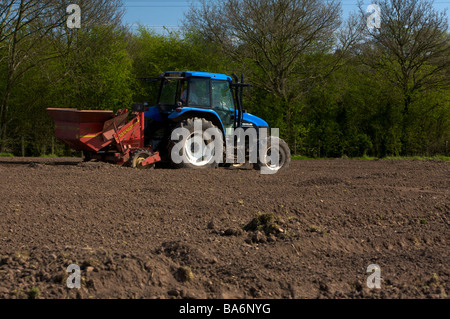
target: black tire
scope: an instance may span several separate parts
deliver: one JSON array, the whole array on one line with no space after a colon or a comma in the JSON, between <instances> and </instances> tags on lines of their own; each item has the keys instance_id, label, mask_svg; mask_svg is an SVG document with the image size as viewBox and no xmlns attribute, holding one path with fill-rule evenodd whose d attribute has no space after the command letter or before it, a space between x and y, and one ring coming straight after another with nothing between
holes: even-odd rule
<instances>
[{"instance_id":1,"label":"black tire","mask_svg":"<svg viewBox=\"0 0 450 319\"><path fill-rule=\"evenodd\" d=\"M255 166L251 163L247 161L244 163L240 163L230 164L228 167L228 169L247 170L252 170L254 167Z\"/></svg>"},{"instance_id":2,"label":"black tire","mask_svg":"<svg viewBox=\"0 0 450 319\"><path fill-rule=\"evenodd\" d=\"M151 169L155 167L155 163L149 165L143 166L142 167L142 162L147 158L153 155L153 153L145 149L139 149L134 152L130 160L130 167L140 169Z\"/></svg>"},{"instance_id":3,"label":"black tire","mask_svg":"<svg viewBox=\"0 0 450 319\"><path fill-rule=\"evenodd\" d=\"M254 169L254 164L250 162L249 155L249 151L248 146L245 152L245 162L241 163L236 162L238 161L237 156L235 156L235 163L233 163L229 164L228 169L246 170L250 170ZM237 152L235 148L234 152ZM226 152L226 149L223 151Z\"/></svg>"},{"instance_id":4,"label":"black tire","mask_svg":"<svg viewBox=\"0 0 450 319\"><path fill-rule=\"evenodd\" d=\"M91 159L91 152L87 151L83 151L83 162L89 162Z\"/></svg>"},{"instance_id":5,"label":"black tire","mask_svg":"<svg viewBox=\"0 0 450 319\"><path fill-rule=\"evenodd\" d=\"M285 141L275 136L271 136L267 142L267 151L266 149L265 159L264 163L259 160L258 164L254 166L258 169L264 168L272 170L272 171L285 170L289 168L291 160L291 153L289 147ZM279 164L271 164L269 157L271 153L274 149L279 152ZM279 140L277 149L274 144L275 139Z\"/></svg>"},{"instance_id":6,"label":"black tire","mask_svg":"<svg viewBox=\"0 0 450 319\"><path fill-rule=\"evenodd\" d=\"M206 130L211 129L218 130L215 132L219 133L221 131L212 122L202 118L190 118L180 122L175 128L174 130L181 128L187 129L191 133L187 136L184 136L177 141L173 141L170 136L168 141L167 154L168 158L172 166L176 168L190 168L194 169L215 168L218 166L214 153L208 154L203 158L204 153L200 154L198 152L198 148L194 142L193 137L195 133L194 121L198 120L201 121L202 133L202 147L208 146L215 141L212 138L208 139L203 139L203 134ZM172 151L179 156L176 161L172 157ZM177 149L173 148L177 145ZM196 156L201 155L203 156Z\"/></svg>"}]
</instances>

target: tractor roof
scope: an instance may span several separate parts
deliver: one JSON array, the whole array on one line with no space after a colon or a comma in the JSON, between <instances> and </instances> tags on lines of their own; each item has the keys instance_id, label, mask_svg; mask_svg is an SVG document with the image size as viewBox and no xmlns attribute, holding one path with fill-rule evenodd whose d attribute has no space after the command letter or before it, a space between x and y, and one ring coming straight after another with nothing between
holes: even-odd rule
<instances>
[{"instance_id":1,"label":"tractor roof","mask_svg":"<svg viewBox=\"0 0 450 319\"><path fill-rule=\"evenodd\" d=\"M231 77L228 76L224 74L212 73L207 72L189 71L166 71L163 75L163 76L168 77L187 77L185 78L192 77L201 77L214 79L221 80L226 80L230 82L232 81Z\"/></svg>"}]
</instances>

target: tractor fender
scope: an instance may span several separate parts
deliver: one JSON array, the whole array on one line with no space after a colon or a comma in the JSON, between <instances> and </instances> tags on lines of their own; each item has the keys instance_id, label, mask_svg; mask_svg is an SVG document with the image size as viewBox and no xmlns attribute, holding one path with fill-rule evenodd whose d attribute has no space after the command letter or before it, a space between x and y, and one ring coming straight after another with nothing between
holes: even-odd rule
<instances>
[{"instance_id":1,"label":"tractor fender","mask_svg":"<svg viewBox=\"0 0 450 319\"><path fill-rule=\"evenodd\" d=\"M184 120L188 118L194 118L196 117L205 119L212 122L216 126L220 129L225 137L225 132L223 124L220 118L217 113L213 110L209 109L195 108L178 108L172 113L167 117L171 120L175 122L179 122Z\"/></svg>"},{"instance_id":2,"label":"tractor fender","mask_svg":"<svg viewBox=\"0 0 450 319\"><path fill-rule=\"evenodd\" d=\"M163 120L163 119L160 113L158 108L155 106L151 107L149 107L144 113L144 117L146 118L150 118L158 122L162 122Z\"/></svg>"}]
</instances>

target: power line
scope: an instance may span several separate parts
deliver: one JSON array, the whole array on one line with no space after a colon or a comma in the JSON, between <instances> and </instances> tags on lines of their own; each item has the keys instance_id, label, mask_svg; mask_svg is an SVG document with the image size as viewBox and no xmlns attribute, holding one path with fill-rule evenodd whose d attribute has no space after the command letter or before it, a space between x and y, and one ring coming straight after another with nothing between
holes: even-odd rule
<instances>
[{"instance_id":1,"label":"power line","mask_svg":"<svg viewBox=\"0 0 450 319\"><path fill-rule=\"evenodd\" d=\"M119 7L126 8L187 8L191 6L121 6Z\"/></svg>"},{"instance_id":2,"label":"power line","mask_svg":"<svg viewBox=\"0 0 450 319\"><path fill-rule=\"evenodd\" d=\"M191 7L191 4L188 4L184 5L123 5L119 7L126 8L186 8ZM340 4L343 6L356 6L359 4L353 3L355 4L345 3ZM434 2L434 4L450 4L450 2Z\"/></svg>"},{"instance_id":3,"label":"power line","mask_svg":"<svg viewBox=\"0 0 450 319\"><path fill-rule=\"evenodd\" d=\"M136 28L143 26L143 27L156 28L182 28L182 26L178 26L172 25L173 26L157 25L141 25L134 24L130 25L131 27Z\"/></svg>"}]
</instances>

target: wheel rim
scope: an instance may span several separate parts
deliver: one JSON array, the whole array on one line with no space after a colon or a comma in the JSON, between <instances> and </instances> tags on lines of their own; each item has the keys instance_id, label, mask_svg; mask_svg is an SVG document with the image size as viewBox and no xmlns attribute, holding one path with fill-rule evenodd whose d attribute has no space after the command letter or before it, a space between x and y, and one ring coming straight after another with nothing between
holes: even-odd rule
<instances>
[{"instance_id":1,"label":"wheel rim","mask_svg":"<svg viewBox=\"0 0 450 319\"><path fill-rule=\"evenodd\" d=\"M136 163L136 167L139 168L143 168L142 164L145 159L145 158L141 156L142 157L138 157Z\"/></svg>"},{"instance_id":2,"label":"wheel rim","mask_svg":"<svg viewBox=\"0 0 450 319\"><path fill-rule=\"evenodd\" d=\"M144 166L141 164L150 156L148 155L141 155L137 157L135 161L135 168L140 169L147 169L151 167L152 167L153 164L148 165Z\"/></svg>"},{"instance_id":3,"label":"wheel rim","mask_svg":"<svg viewBox=\"0 0 450 319\"><path fill-rule=\"evenodd\" d=\"M192 133L186 140L184 147L184 152L186 160L191 164L198 167L206 165L210 162L213 157L213 153L205 142L206 140L204 139L202 134L196 133Z\"/></svg>"},{"instance_id":4,"label":"wheel rim","mask_svg":"<svg viewBox=\"0 0 450 319\"><path fill-rule=\"evenodd\" d=\"M269 146L267 150L265 158L266 160L265 167L269 168L268 169L276 171L283 167L284 164L286 160L284 154L284 153L279 150L278 151L279 156L278 161L278 165L274 164L271 163L271 155L272 147Z\"/></svg>"}]
</instances>

